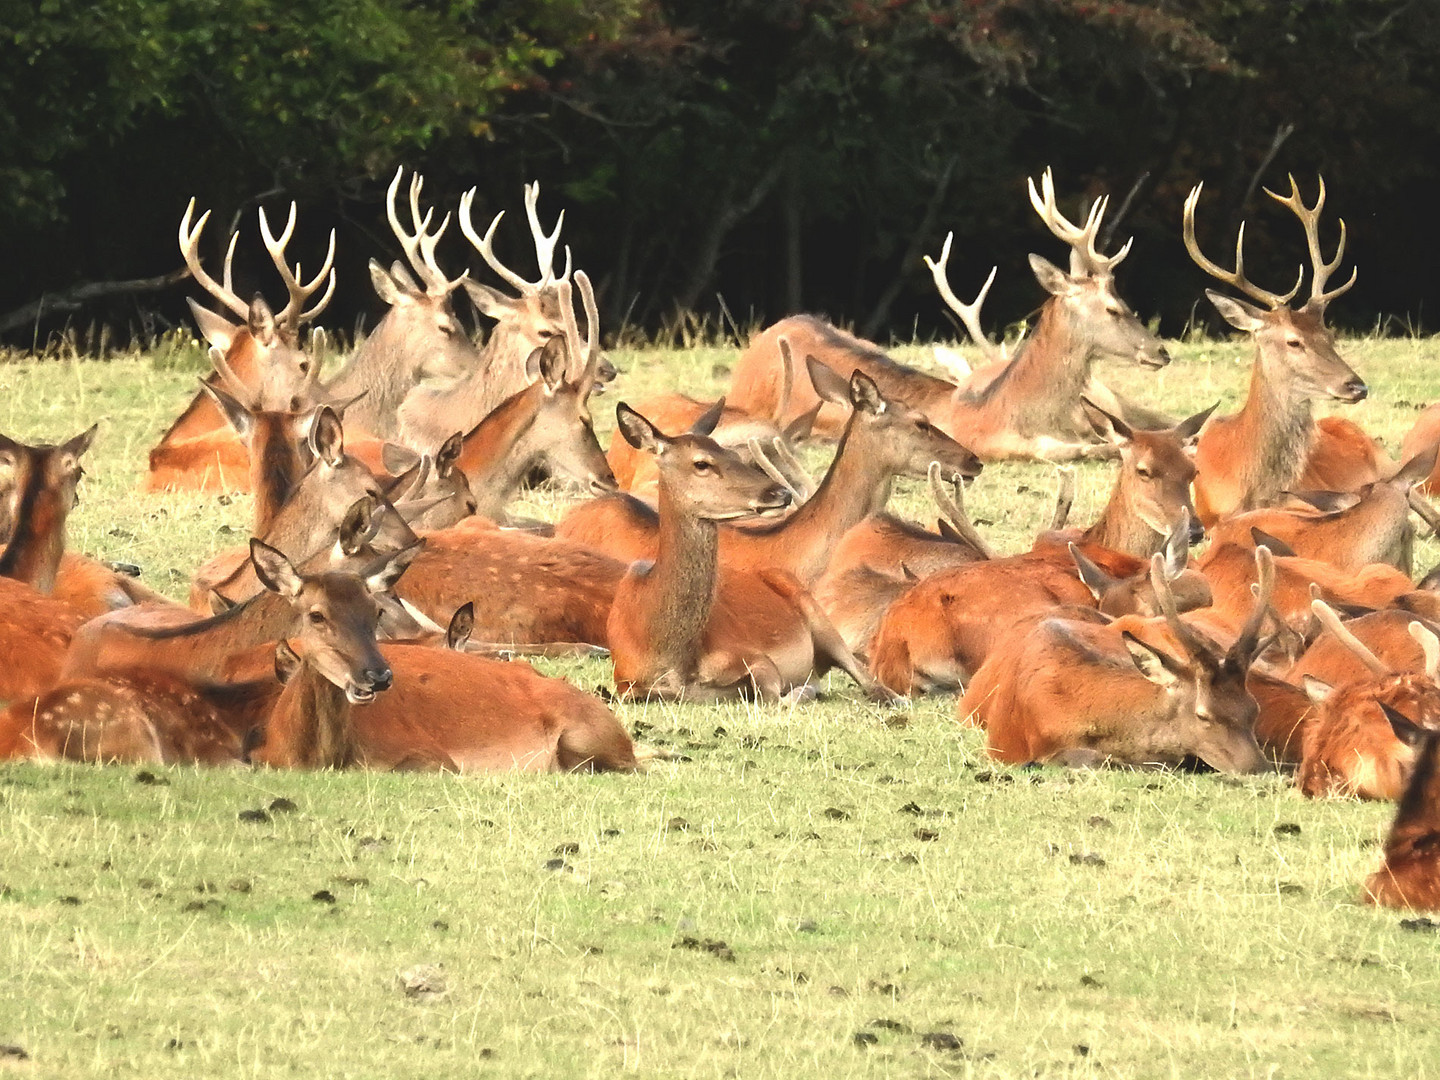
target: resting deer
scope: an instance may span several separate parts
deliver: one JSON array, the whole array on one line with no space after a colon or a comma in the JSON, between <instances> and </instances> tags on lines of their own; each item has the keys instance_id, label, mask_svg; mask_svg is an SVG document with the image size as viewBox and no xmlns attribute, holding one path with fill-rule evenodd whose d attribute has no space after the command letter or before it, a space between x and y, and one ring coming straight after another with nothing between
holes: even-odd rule
<instances>
[{"instance_id":1,"label":"resting deer","mask_svg":"<svg viewBox=\"0 0 1440 1080\"><path fill-rule=\"evenodd\" d=\"M1440 670L1440 637L1419 622L1412 622L1407 630L1424 652L1424 674L1397 671L1381 660L1357 639L1324 601L1315 600L1314 614L1336 640L1350 649L1366 669L1366 676L1333 687L1310 675L1302 678L1304 688L1317 707L1317 715L1305 731L1297 784L1309 798L1340 793L1366 799L1396 800L1401 797L1415 762L1416 741L1400 737L1390 719L1397 712L1411 724L1431 730L1440 730L1440 687L1435 683Z\"/></svg>"},{"instance_id":2,"label":"resting deer","mask_svg":"<svg viewBox=\"0 0 1440 1080\"><path fill-rule=\"evenodd\" d=\"M1335 257L1325 262L1318 231L1326 194L1322 179L1315 206L1306 207L1292 175L1290 196L1265 192L1296 215L1304 227L1312 271L1310 296L1302 307L1289 306L1303 282L1304 267L1294 287L1283 295L1261 288L1246 278L1243 260L1244 225L1237 236L1235 268L1229 272L1206 258L1196 241L1194 216L1203 185L1196 185L1186 200L1183 218L1184 243L1193 261L1209 274L1262 304L1263 308L1209 289L1205 292L1227 323L1253 337L1257 349L1247 400L1240 413L1213 418L1202 432L1197 449L1196 506L1206 527L1229 515L1273 505L1286 490L1309 489L1346 492L1375 481L1390 472L1375 444L1352 424L1331 417L1316 423L1311 404L1321 398L1353 403L1364 399L1369 389L1336 350L1333 333L1323 321L1328 304L1353 286L1356 272L1341 286L1326 292L1326 285L1343 258L1346 234L1343 220Z\"/></svg>"},{"instance_id":3,"label":"resting deer","mask_svg":"<svg viewBox=\"0 0 1440 1080\"><path fill-rule=\"evenodd\" d=\"M477 362L452 378L433 381L417 387L400 407L397 424L401 440L416 450L433 444L455 430L468 431L503 402L526 388L534 377L528 363L536 350L565 333L569 298L560 296L561 285L568 286L571 276L568 248L564 272L557 276L554 269L555 252L564 213L548 236L540 225L537 212L539 189L536 183L525 187L525 204L540 271L538 279L530 283L498 260L491 245L504 211L496 215L483 239L477 234L470 220L475 189L461 197L459 219L462 231L496 273L519 292L518 298L467 279L464 287L480 312L497 321ZM586 308L591 350L595 360L594 377L602 383L614 379L615 370L598 350L598 315L589 281L578 274L574 277ZM588 361L575 354L567 378L579 378Z\"/></svg>"},{"instance_id":4,"label":"resting deer","mask_svg":"<svg viewBox=\"0 0 1440 1080\"><path fill-rule=\"evenodd\" d=\"M286 225L278 239L272 232L263 208L258 211L262 240L290 296L287 305L277 316L259 295L247 303L234 292L230 272L238 234L232 235L224 265L223 282L216 282L203 267L198 252L200 237L211 213L207 210L191 228L195 205L192 198L180 223L178 244L194 280L241 322L237 324L190 301L191 310L205 340L221 353L234 378L263 409L289 409L294 400L308 405L315 395L321 357L308 354L300 345L301 328L317 319L333 297L335 236L332 229L327 255L319 272L309 282L299 282L299 266L292 272L286 261L286 249L295 229L297 209L292 201ZM243 490L246 474L246 456L212 401L203 392L196 395L150 453L145 491L181 488L208 490ZM324 283L326 292L310 308L305 307ZM219 385L218 371L206 380Z\"/></svg>"},{"instance_id":5,"label":"resting deer","mask_svg":"<svg viewBox=\"0 0 1440 1080\"><path fill-rule=\"evenodd\" d=\"M1162 344L1140 322L1115 292L1113 270L1129 251L1129 243L1116 256L1101 256L1096 244L1105 202L1097 203L1082 227L1071 223L1057 209L1049 170L1042 180L1043 196L1030 181L1031 201L1051 232L1071 246L1071 270L1068 274L1036 254L1029 259L1039 281L1051 296L1042 308L1036 328L1001 374L974 392L891 360L877 346L856 338L812 316L793 316L773 325L752 341L736 367L729 402L753 415L770 416L785 424L822 402L811 383L797 377L787 413L776 411L783 378L777 340L784 336L796 354L813 356L845 379L858 367L874 380L886 397L920 411L936 426L986 460L1013 459L1067 460L1114 453L1093 443L1079 410L1079 398L1090 384L1091 361L1100 356L1116 356L1158 368L1170 360ZM814 426L819 434L835 435L843 424L844 410L822 405ZM954 298L944 274L950 246L948 242L939 262L930 262L942 295L953 308L967 309Z\"/></svg>"},{"instance_id":6,"label":"resting deer","mask_svg":"<svg viewBox=\"0 0 1440 1080\"><path fill-rule=\"evenodd\" d=\"M897 693L912 694L957 689L965 684L1008 629L1059 606L1095 606L1104 601L1106 614L1154 613L1156 603L1144 560L1088 544L1070 545L1068 550L1052 546L1021 555L958 566L925 578L891 604L881 619L870 650L870 670L881 683ZM1186 569L1184 532L1164 564L1166 577L1180 593L1187 609L1209 603L1211 593L1198 574Z\"/></svg>"},{"instance_id":7,"label":"resting deer","mask_svg":"<svg viewBox=\"0 0 1440 1080\"><path fill-rule=\"evenodd\" d=\"M390 588L414 552L406 550L386 557L359 574L342 572L301 575L280 552L254 540L251 551L264 588L284 599L294 646L281 643L281 659L289 677L283 692L271 679L228 684L182 676L163 668L136 666L66 682L36 700L16 703L0 719L0 758L18 756L98 762L235 763L243 759L250 733L264 726L264 741L256 759L290 767L341 767L354 761L355 749L349 734L349 705L368 702L391 684L391 673L376 645L375 632L381 609L375 597Z\"/></svg>"},{"instance_id":8,"label":"resting deer","mask_svg":"<svg viewBox=\"0 0 1440 1080\"><path fill-rule=\"evenodd\" d=\"M807 360L810 377L826 400L847 402L852 410L829 470L812 497L782 521L719 530L719 558L726 567L779 569L795 575L808 589L823 573L837 542L848 529L885 508L896 475L926 477L931 462L939 462L944 473L972 479L982 468L972 453L932 425L922 414L884 396L867 374L857 370L845 381L817 361ZM618 494L573 509L556 528L557 535L588 544L618 557L646 558L655 556L662 527L657 513L632 495ZM701 420L708 429L724 408L723 398Z\"/></svg>"},{"instance_id":9,"label":"resting deer","mask_svg":"<svg viewBox=\"0 0 1440 1080\"><path fill-rule=\"evenodd\" d=\"M1239 512L1213 526L1211 552L1229 543L1252 546L1255 529L1283 542L1299 556L1328 563L1340 570L1358 570L1370 564L1384 563L1408 575L1411 571L1414 534L1411 509L1432 516L1433 510L1414 487L1432 472L1438 447L1432 446L1406 461L1392 477L1371 483L1352 493L1304 493L1294 498L1299 508L1287 506Z\"/></svg>"},{"instance_id":10,"label":"resting deer","mask_svg":"<svg viewBox=\"0 0 1440 1080\"><path fill-rule=\"evenodd\" d=\"M1425 653L1409 629L1414 622L1433 632L1440 632L1440 624L1403 608L1395 607L1357 615L1345 621L1343 640L1317 624L1321 631L1285 674L1286 679L1300 686L1306 677L1312 677L1333 687L1363 679L1373 674L1367 663L1369 656L1375 656L1388 670L1421 675L1425 670ZM1360 642L1365 648L1365 660L1351 647L1354 641Z\"/></svg>"},{"instance_id":11,"label":"resting deer","mask_svg":"<svg viewBox=\"0 0 1440 1080\"><path fill-rule=\"evenodd\" d=\"M1423 730L1399 713L1392 713L1390 718L1397 736L1414 748L1416 759L1412 776L1400 801L1396 816L1384 845L1384 863L1365 882L1363 899L1371 904L1417 911L1440 911L1440 732Z\"/></svg>"},{"instance_id":12,"label":"resting deer","mask_svg":"<svg viewBox=\"0 0 1440 1080\"><path fill-rule=\"evenodd\" d=\"M1042 619L1028 634L1011 636L980 668L957 707L959 716L973 716L986 729L988 753L1006 763L1048 762L1081 765L1111 764L1177 767L1194 758L1222 772L1258 772L1269 768L1252 732L1258 706L1246 687L1247 672L1261 647L1259 634L1268 608L1269 553L1255 554L1262 586L1247 624L1227 649L1181 619L1158 555L1151 562L1151 579L1164 619L1124 618L1108 625L1061 619Z\"/></svg>"},{"instance_id":13,"label":"resting deer","mask_svg":"<svg viewBox=\"0 0 1440 1080\"><path fill-rule=\"evenodd\" d=\"M633 445L657 456L660 464L660 538L654 562L633 564L617 589L607 627L617 689L623 696L712 700L750 692L768 702L807 685L811 676L838 665L868 691L873 685L795 576L783 570L720 566L720 523L784 510L791 500L788 490L710 439L705 432L719 417L715 408L685 435L667 436L622 403L616 410L620 433Z\"/></svg>"}]
</instances>

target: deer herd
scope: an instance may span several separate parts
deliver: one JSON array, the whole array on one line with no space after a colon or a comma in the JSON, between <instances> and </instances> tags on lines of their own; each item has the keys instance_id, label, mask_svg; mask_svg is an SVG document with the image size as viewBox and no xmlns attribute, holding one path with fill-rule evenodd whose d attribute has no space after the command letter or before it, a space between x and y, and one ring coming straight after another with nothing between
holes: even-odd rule
<instances>
[{"instance_id":1,"label":"deer herd","mask_svg":"<svg viewBox=\"0 0 1440 1080\"><path fill-rule=\"evenodd\" d=\"M1270 195L1304 227L1310 293L1267 291L1245 275L1242 224L1231 270L1212 262L1197 242L1198 185L1185 202L1181 235L1194 262L1238 295L1206 291L1221 317L1256 343L1248 394L1239 413L1174 419L1123 398L1096 377L1097 358L1164 367L1168 351L1118 294L1114 272L1131 248L1102 254L1103 197L1074 222L1061 213L1050 171L1028 193L1045 228L1069 248L1068 270L1032 254L1029 262L1047 297L1025 339L1007 348L987 339L979 315L995 271L972 303L961 303L947 278L953 235L929 266L941 299L967 329L983 361L973 369L944 352L945 377L921 371L815 316L793 315L755 335L734 368L731 392L715 402L674 394L616 405L617 430L607 454L595 437L591 399L616 373L603 352L594 288L583 271L556 266L563 216L546 231L535 184L524 190L537 273L532 281L495 254L499 213L482 235L473 222L474 189L457 206L458 229L503 286L446 273L435 254L452 218L422 204L422 178L400 170L387 190L387 218L405 261L368 267L387 314L331 376L318 320L335 291L335 236L313 277L288 261L297 208L277 235L261 209L260 238L289 297L280 312L234 291L232 237L217 281L199 256L208 214L185 209L178 244L194 279L219 307L191 306L214 368L150 454L144 489L253 492L252 540L196 570L187 607L145 589L132 571L65 552L66 525L95 428L51 446L0 439L0 693L0 758L461 770L637 770L662 752L635 745L606 702L513 656L608 655L619 698L805 700L824 671L839 668L873 700L958 691L958 720L979 729L1000 762L1292 771L1304 796L1396 800L1399 812L1365 898L1392 906L1440 909L1440 574L1412 583L1413 511L1433 530L1440 516L1422 494L1437 480L1440 414L1424 413L1398 464L1350 420L1314 417L1314 401L1359 402L1368 388L1341 356L1324 312L1355 280L1328 287L1344 256L1345 227L1328 261L1319 234L1325 196ZM966 515L964 492L986 461L1114 461L1114 486L1098 520L1069 528L1073 473L1063 467L1056 517L1023 554L997 554ZM555 525L512 517L510 503L539 476L583 491ZM885 512L896 478L927 479L941 515L934 530ZM827 472L815 483L797 447L816 438L836 443ZM460 291L494 325L478 347L456 315Z\"/></svg>"}]
</instances>

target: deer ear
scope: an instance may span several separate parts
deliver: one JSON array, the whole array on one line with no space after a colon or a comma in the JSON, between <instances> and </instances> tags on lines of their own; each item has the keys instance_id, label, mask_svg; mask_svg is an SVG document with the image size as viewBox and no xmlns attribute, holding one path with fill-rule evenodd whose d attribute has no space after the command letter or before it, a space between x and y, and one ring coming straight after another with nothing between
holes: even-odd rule
<instances>
[{"instance_id":1,"label":"deer ear","mask_svg":"<svg viewBox=\"0 0 1440 1080\"><path fill-rule=\"evenodd\" d=\"M449 478L456 466L463 449L463 433L455 432L441 444L435 455L435 471L438 478L444 480Z\"/></svg>"},{"instance_id":2,"label":"deer ear","mask_svg":"<svg viewBox=\"0 0 1440 1080\"><path fill-rule=\"evenodd\" d=\"M288 598L297 596L304 582L288 558L280 551L253 537L250 542L250 555L259 580L265 589Z\"/></svg>"},{"instance_id":3,"label":"deer ear","mask_svg":"<svg viewBox=\"0 0 1440 1080\"><path fill-rule=\"evenodd\" d=\"M1075 543L1071 542L1067 546L1080 578L1097 602L1102 599L1105 591L1112 585L1114 580L1083 553Z\"/></svg>"},{"instance_id":4,"label":"deer ear","mask_svg":"<svg viewBox=\"0 0 1440 1080\"><path fill-rule=\"evenodd\" d=\"M309 442L312 453L332 468L337 468L342 464L344 457L344 444L343 427L338 415L329 405L318 408L310 431Z\"/></svg>"},{"instance_id":5,"label":"deer ear","mask_svg":"<svg viewBox=\"0 0 1440 1080\"><path fill-rule=\"evenodd\" d=\"M236 607L237 603L222 594L212 587L206 594L206 601L212 615L219 615Z\"/></svg>"},{"instance_id":6,"label":"deer ear","mask_svg":"<svg viewBox=\"0 0 1440 1080\"><path fill-rule=\"evenodd\" d=\"M224 317L201 306L192 299L186 298L200 334L208 344L219 348L227 352L232 344L238 328Z\"/></svg>"},{"instance_id":7,"label":"deer ear","mask_svg":"<svg viewBox=\"0 0 1440 1080\"><path fill-rule=\"evenodd\" d=\"M77 460L88 451L98 429L98 422L85 431L73 437L60 447L62 452Z\"/></svg>"},{"instance_id":8,"label":"deer ear","mask_svg":"<svg viewBox=\"0 0 1440 1080\"><path fill-rule=\"evenodd\" d=\"M397 477L416 465L422 456L408 447L392 442L387 442L382 445L381 459L384 467L393 477Z\"/></svg>"},{"instance_id":9,"label":"deer ear","mask_svg":"<svg viewBox=\"0 0 1440 1080\"><path fill-rule=\"evenodd\" d=\"M1146 679L1159 686L1168 688L1177 684L1179 680L1176 669L1180 666L1174 659L1140 641L1128 632L1122 632L1122 639L1136 667Z\"/></svg>"},{"instance_id":10,"label":"deer ear","mask_svg":"<svg viewBox=\"0 0 1440 1080\"><path fill-rule=\"evenodd\" d=\"M393 307L408 299L407 293L402 284L397 282L376 260L370 259L368 266L372 284L379 298L386 304Z\"/></svg>"},{"instance_id":11,"label":"deer ear","mask_svg":"<svg viewBox=\"0 0 1440 1080\"><path fill-rule=\"evenodd\" d=\"M1315 705L1322 705L1333 691L1331 684L1309 674L1302 676L1302 687L1308 699Z\"/></svg>"},{"instance_id":12,"label":"deer ear","mask_svg":"<svg viewBox=\"0 0 1440 1080\"><path fill-rule=\"evenodd\" d=\"M253 415L239 400L221 386L212 383L202 378L200 384L202 392L209 396L218 408L226 421L243 441L248 439L253 425Z\"/></svg>"},{"instance_id":13,"label":"deer ear","mask_svg":"<svg viewBox=\"0 0 1440 1080\"><path fill-rule=\"evenodd\" d=\"M421 539L375 562L360 574L372 596L388 592L395 585L414 559L420 554L425 545L425 539Z\"/></svg>"},{"instance_id":14,"label":"deer ear","mask_svg":"<svg viewBox=\"0 0 1440 1080\"><path fill-rule=\"evenodd\" d=\"M1187 447L1193 447L1198 440L1199 435L1206 421L1219 405L1218 401L1209 407L1183 420L1171 429L1171 433L1176 437Z\"/></svg>"},{"instance_id":15,"label":"deer ear","mask_svg":"<svg viewBox=\"0 0 1440 1080\"><path fill-rule=\"evenodd\" d=\"M250 332L257 342L267 346L273 344L278 338L277 326L272 311L262 296L255 294L250 303L247 321Z\"/></svg>"},{"instance_id":16,"label":"deer ear","mask_svg":"<svg viewBox=\"0 0 1440 1080\"><path fill-rule=\"evenodd\" d=\"M1033 253L1028 256L1031 269L1042 288L1052 295L1057 296L1067 295L1074 289L1075 281L1071 276L1042 256Z\"/></svg>"},{"instance_id":17,"label":"deer ear","mask_svg":"<svg viewBox=\"0 0 1440 1080\"><path fill-rule=\"evenodd\" d=\"M813 407L793 420L785 427L783 434L786 440L792 444L808 439L812 432L814 423L824 402L818 402Z\"/></svg>"},{"instance_id":18,"label":"deer ear","mask_svg":"<svg viewBox=\"0 0 1440 1080\"><path fill-rule=\"evenodd\" d=\"M1287 543L1257 527L1252 526L1251 531L1252 541L1257 548L1267 548L1273 556L1282 557L1296 557L1296 551Z\"/></svg>"},{"instance_id":19,"label":"deer ear","mask_svg":"<svg viewBox=\"0 0 1440 1080\"><path fill-rule=\"evenodd\" d=\"M627 405L622 402L616 405L617 429L625 440L635 449L658 455L669 441L654 425Z\"/></svg>"},{"instance_id":20,"label":"deer ear","mask_svg":"<svg viewBox=\"0 0 1440 1080\"><path fill-rule=\"evenodd\" d=\"M556 392L564 385L568 362L568 351L563 336L556 335L549 338L543 346L533 352L527 361L527 372L544 380L547 391L552 394ZM536 371L530 373L530 367L533 362Z\"/></svg>"},{"instance_id":21,"label":"deer ear","mask_svg":"<svg viewBox=\"0 0 1440 1080\"><path fill-rule=\"evenodd\" d=\"M857 368L851 375L848 391L848 401L856 410L873 415L880 415L885 411L886 402L874 380L864 372Z\"/></svg>"},{"instance_id":22,"label":"deer ear","mask_svg":"<svg viewBox=\"0 0 1440 1080\"><path fill-rule=\"evenodd\" d=\"M366 495L355 501L347 510L338 530L338 542L341 552L347 556L357 555L372 538L374 534L374 520L375 502L372 496Z\"/></svg>"},{"instance_id":23,"label":"deer ear","mask_svg":"<svg viewBox=\"0 0 1440 1080\"><path fill-rule=\"evenodd\" d=\"M822 401L846 407L850 406L849 383L831 368L814 357L807 355L805 360L807 372L813 387Z\"/></svg>"},{"instance_id":24,"label":"deer ear","mask_svg":"<svg viewBox=\"0 0 1440 1080\"><path fill-rule=\"evenodd\" d=\"M279 682L283 685L288 684L299 670L303 662L286 640L282 639L276 645L274 661L275 674Z\"/></svg>"},{"instance_id":25,"label":"deer ear","mask_svg":"<svg viewBox=\"0 0 1440 1080\"><path fill-rule=\"evenodd\" d=\"M445 648L457 652L463 652L473 631L474 623L474 603L470 600L455 611L449 623L446 634Z\"/></svg>"},{"instance_id":26,"label":"deer ear","mask_svg":"<svg viewBox=\"0 0 1440 1080\"><path fill-rule=\"evenodd\" d=\"M1377 702L1390 725L1395 737L1408 746L1417 747L1423 742L1427 734L1426 730L1412 721L1384 702Z\"/></svg>"},{"instance_id":27,"label":"deer ear","mask_svg":"<svg viewBox=\"0 0 1440 1080\"><path fill-rule=\"evenodd\" d=\"M1083 395L1080 399L1082 410L1087 420L1098 435L1117 446L1130 442L1133 438L1134 432L1125 422L1094 403Z\"/></svg>"},{"instance_id":28,"label":"deer ear","mask_svg":"<svg viewBox=\"0 0 1440 1080\"><path fill-rule=\"evenodd\" d=\"M708 437L712 435L724 413L726 403L726 399L722 396L705 411L690 427L689 433Z\"/></svg>"},{"instance_id":29,"label":"deer ear","mask_svg":"<svg viewBox=\"0 0 1440 1080\"><path fill-rule=\"evenodd\" d=\"M1392 479L1400 480L1412 485L1423 482L1435 469L1437 458L1440 453L1440 443L1436 443L1428 448L1419 452L1403 463Z\"/></svg>"},{"instance_id":30,"label":"deer ear","mask_svg":"<svg viewBox=\"0 0 1440 1080\"><path fill-rule=\"evenodd\" d=\"M520 306L520 301L484 284L465 278L462 282L465 291L480 313L492 319L501 320L512 314Z\"/></svg>"},{"instance_id":31,"label":"deer ear","mask_svg":"<svg viewBox=\"0 0 1440 1080\"><path fill-rule=\"evenodd\" d=\"M1243 332L1252 333L1258 331L1264 324L1262 309L1243 301L1230 297L1211 289L1207 289L1206 294L1223 319L1234 328Z\"/></svg>"}]
</instances>

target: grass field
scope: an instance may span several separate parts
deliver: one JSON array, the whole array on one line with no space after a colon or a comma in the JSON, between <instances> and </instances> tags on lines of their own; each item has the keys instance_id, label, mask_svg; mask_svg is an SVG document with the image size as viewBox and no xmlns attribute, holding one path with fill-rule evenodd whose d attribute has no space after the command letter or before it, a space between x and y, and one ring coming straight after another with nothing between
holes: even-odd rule
<instances>
[{"instance_id":1,"label":"grass field","mask_svg":"<svg viewBox=\"0 0 1440 1080\"><path fill-rule=\"evenodd\" d=\"M625 724L688 758L634 777L396 775L0 766L0 1073L41 1077L501 1076L833 1077L1024 1076L1440 1077L1440 933L1357 904L1359 881L1375 866L1390 807L1302 800L1282 778L996 769L944 697L896 711L867 704L842 680L820 702L791 706L621 706ZM141 564L150 584L178 598L201 559L246 537L249 498L136 495L146 449L190 394L201 353L114 361L0 365L0 430L19 438L64 437L102 420L71 529L72 548ZM1440 396L1432 342L1353 340L1343 350L1371 384L1371 400L1347 411L1395 451L1418 406ZM1107 365L1120 387L1177 413L1240 400L1249 357L1232 344L1192 343L1161 373ZM1002 549L1019 549L1050 512L1051 470L1031 465L988 468L969 494L971 511ZM678 385L700 394L722 389L733 349L618 354L612 401ZM1085 468L1073 520L1088 521L1109 488L1108 469ZM609 682L607 664L548 664L586 689ZM907 481L895 499L901 511L928 517L920 485ZM541 491L525 510L553 517L558 497ZM1430 540L1418 547L1419 569L1440 557Z\"/></svg>"}]
</instances>

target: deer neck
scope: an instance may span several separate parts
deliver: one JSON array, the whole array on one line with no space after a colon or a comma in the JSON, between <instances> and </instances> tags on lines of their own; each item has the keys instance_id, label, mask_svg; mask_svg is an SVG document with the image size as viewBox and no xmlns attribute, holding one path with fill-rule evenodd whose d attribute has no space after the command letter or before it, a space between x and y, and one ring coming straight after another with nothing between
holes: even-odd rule
<instances>
[{"instance_id":1,"label":"deer neck","mask_svg":"<svg viewBox=\"0 0 1440 1080\"><path fill-rule=\"evenodd\" d=\"M855 431L853 418L841 439L830 467L815 494L774 530L772 535L783 536L791 556L786 565L804 582L811 582L822 573L836 544L847 531L868 516L884 510L891 493L895 470L883 446Z\"/></svg>"},{"instance_id":2,"label":"deer neck","mask_svg":"<svg viewBox=\"0 0 1440 1080\"><path fill-rule=\"evenodd\" d=\"M1245 480L1245 498L1238 510L1254 509L1273 503L1282 491L1293 486L1302 474L1314 439L1315 429L1311 399L1296 387L1294 377L1284 370L1272 370L1261 353L1257 355L1252 371L1249 393L1236 422L1236 439L1248 456Z\"/></svg>"},{"instance_id":3,"label":"deer neck","mask_svg":"<svg viewBox=\"0 0 1440 1080\"><path fill-rule=\"evenodd\" d=\"M278 421L273 423L263 422L256 427L249 447L251 488L254 493L254 536L263 536L269 531L282 508L294 493L304 472L295 435L288 422Z\"/></svg>"},{"instance_id":4,"label":"deer neck","mask_svg":"<svg viewBox=\"0 0 1440 1080\"><path fill-rule=\"evenodd\" d=\"M1153 529L1141 519L1134 509L1126 483L1127 475L1123 469L1100 517L1083 535L1084 541L1117 551L1143 558L1147 558L1163 549L1166 537Z\"/></svg>"},{"instance_id":5,"label":"deer neck","mask_svg":"<svg viewBox=\"0 0 1440 1080\"><path fill-rule=\"evenodd\" d=\"M293 622L294 613L287 600L269 592L264 592L220 614L174 627L151 630L136 630L119 623L116 647L126 655L125 662L130 663L133 643L142 642L137 648L146 655L133 657L135 663L160 662L165 669L211 678L221 678L228 660L240 653L282 637Z\"/></svg>"},{"instance_id":6,"label":"deer neck","mask_svg":"<svg viewBox=\"0 0 1440 1080\"><path fill-rule=\"evenodd\" d=\"M325 387L327 396L338 401L361 395L347 410L347 421L383 439L395 439L399 434L397 415L399 407L406 395L421 379L417 364L408 360L409 355L424 355L424 342L415 343L418 347L407 350L407 336L393 306L355 351L348 362Z\"/></svg>"},{"instance_id":7,"label":"deer neck","mask_svg":"<svg viewBox=\"0 0 1440 1080\"><path fill-rule=\"evenodd\" d=\"M45 489L42 475L32 470L17 494L10 538L0 553L0 576L18 580L45 594L52 592L65 545L65 529L68 508L62 507L54 493Z\"/></svg>"},{"instance_id":8,"label":"deer neck","mask_svg":"<svg viewBox=\"0 0 1440 1080\"><path fill-rule=\"evenodd\" d=\"M1094 351L1090 343L1079 333L1074 320L1058 297L1052 297L1042 307L1035 327L1014 359L992 385L995 393L1008 399L1018 414L1018 426L1023 429L1033 426L1037 432L1053 433L1057 426L1062 429L1073 426L1075 403L1088 384Z\"/></svg>"},{"instance_id":9,"label":"deer neck","mask_svg":"<svg viewBox=\"0 0 1440 1080\"><path fill-rule=\"evenodd\" d=\"M465 437L457 465L469 478L477 503L477 515L497 521L541 455L526 451L527 435L533 434L539 402L537 398L544 392L543 383L537 383L507 399L491 412Z\"/></svg>"},{"instance_id":10,"label":"deer neck","mask_svg":"<svg viewBox=\"0 0 1440 1080\"><path fill-rule=\"evenodd\" d=\"M308 662L304 662L286 685L268 719L265 734L265 756L272 764L314 769L343 768L353 764L358 756L353 729L350 722L350 706L344 691L319 674Z\"/></svg>"},{"instance_id":11,"label":"deer neck","mask_svg":"<svg viewBox=\"0 0 1440 1080\"><path fill-rule=\"evenodd\" d=\"M659 529L657 555L649 574L652 593L650 626L656 663L661 670L673 671L686 683L693 681L698 667L701 641L713 606L717 581L719 537L717 524L681 510L662 476L659 494Z\"/></svg>"}]
</instances>

